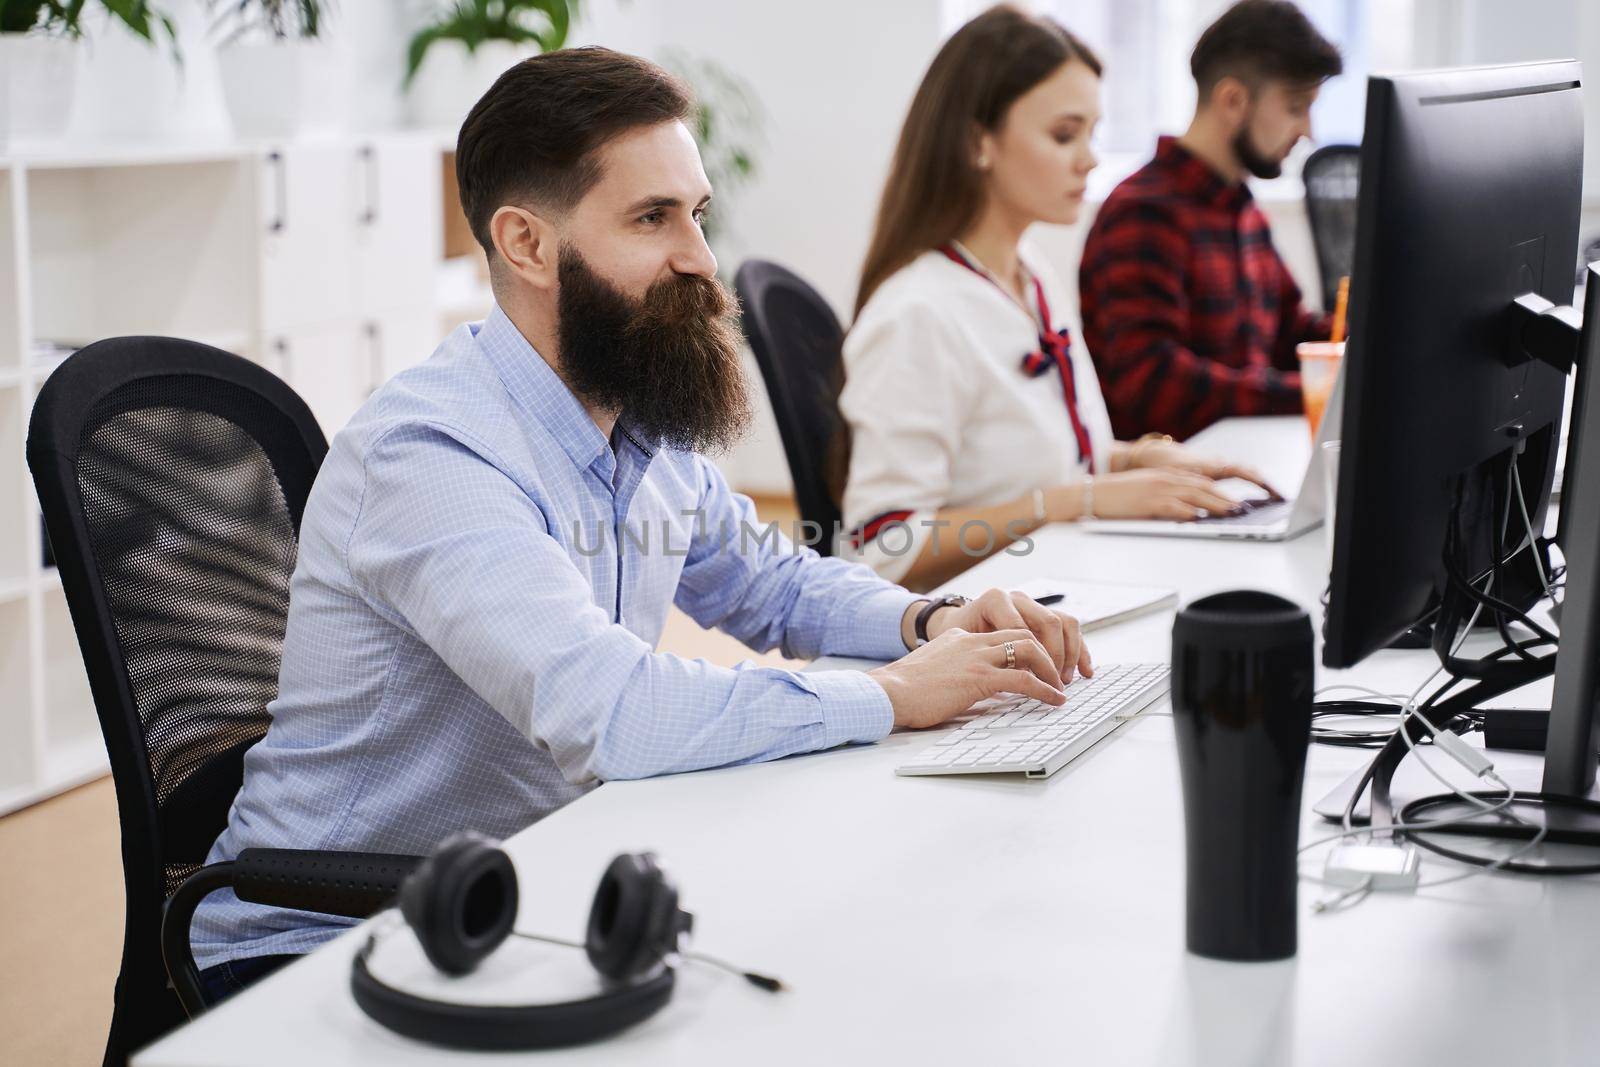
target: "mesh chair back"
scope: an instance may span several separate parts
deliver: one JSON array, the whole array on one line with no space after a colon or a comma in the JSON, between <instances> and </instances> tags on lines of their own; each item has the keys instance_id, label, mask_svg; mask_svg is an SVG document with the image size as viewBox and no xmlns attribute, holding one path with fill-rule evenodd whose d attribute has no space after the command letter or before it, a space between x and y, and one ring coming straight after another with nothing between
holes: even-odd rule
<instances>
[{"instance_id":1,"label":"mesh chair back","mask_svg":"<svg viewBox=\"0 0 1600 1067\"><path fill-rule=\"evenodd\" d=\"M168 338L132 337L98 342L71 356L47 380L32 412L27 453L109 755L119 807L126 893L125 940L107 1061L115 1062L182 1019L160 961L159 930L164 901L206 858L241 783L244 751L264 734L277 683L299 527L307 495L328 446L309 409L287 385L253 363L203 345Z\"/></svg>"},{"instance_id":2,"label":"mesh chair back","mask_svg":"<svg viewBox=\"0 0 1600 1067\"><path fill-rule=\"evenodd\" d=\"M816 549L823 555L832 554L832 533L840 517L838 504L829 486L830 462L838 462L844 438L843 423L836 401L842 378L843 329L831 308L814 288L785 268L767 261L749 260L739 268L734 285L742 306L744 331L758 363L776 418L802 519L823 531Z\"/></svg>"},{"instance_id":3,"label":"mesh chair back","mask_svg":"<svg viewBox=\"0 0 1600 1067\"><path fill-rule=\"evenodd\" d=\"M1357 145L1329 145L1318 149L1306 159L1303 169L1306 205L1317 259L1325 309L1333 311L1340 279L1351 274L1354 263L1360 151Z\"/></svg>"}]
</instances>

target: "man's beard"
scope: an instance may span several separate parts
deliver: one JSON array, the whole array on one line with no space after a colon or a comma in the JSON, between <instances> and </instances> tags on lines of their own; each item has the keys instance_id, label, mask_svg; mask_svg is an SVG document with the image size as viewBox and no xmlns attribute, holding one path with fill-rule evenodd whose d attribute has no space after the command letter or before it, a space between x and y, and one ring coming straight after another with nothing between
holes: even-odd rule
<instances>
[{"instance_id":1,"label":"man's beard","mask_svg":"<svg viewBox=\"0 0 1600 1067\"><path fill-rule=\"evenodd\" d=\"M679 274L654 283L640 300L632 299L595 273L571 244L559 247L559 363L563 377L573 393L588 404L617 414L631 430L669 448L721 452L738 440L749 421L750 409L741 365L737 302L715 278Z\"/></svg>"},{"instance_id":2,"label":"man's beard","mask_svg":"<svg viewBox=\"0 0 1600 1067\"><path fill-rule=\"evenodd\" d=\"M1282 161L1269 158L1257 150L1250 136L1250 131L1255 112L1253 107L1247 120L1233 140L1232 147L1236 157L1244 168L1257 179L1274 179L1282 174Z\"/></svg>"}]
</instances>

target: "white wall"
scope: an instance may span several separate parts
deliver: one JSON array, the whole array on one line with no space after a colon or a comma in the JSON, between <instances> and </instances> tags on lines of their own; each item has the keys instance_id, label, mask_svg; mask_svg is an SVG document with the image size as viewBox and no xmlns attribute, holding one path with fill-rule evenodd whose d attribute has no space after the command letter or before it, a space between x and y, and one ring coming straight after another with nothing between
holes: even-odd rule
<instances>
[{"instance_id":1,"label":"white wall","mask_svg":"<svg viewBox=\"0 0 1600 1067\"><path fill-rule=\"evenodd\" d=\"M820 0L800 6L718 0L660 0L647 4L609 0L586 7L583 20L575 27L574 43L597 43L654 57L674 49L717 62L749 84L765 115L765 139L759 150L757 179L717 208L724 228L717 248L727 275L747 256L777 259L815 284L843 316L849 312L884 173L908 103L941 38L940 0Z\"/></svg>"},{"instance_id":2,"label":"white wall","mask_svg":"<svg viewBox=\"0 0 1600 1067\"><path fill-rule=\"evenodd\" d=\"M749 84L765 115L765 139L759 150L757 178L717 209L723 227L716 250L727 278L747 256L777 260L814 284L847 322L888 162L910 99L941 40L940 0L821 0L801 6L709 0L660 0L650 4L609 1L588 6L573 43L596 43L657 57L672 48L718 62ZM790 482L772 417L762 393L752 434L721 464L730 481L749 491L787 493ZM752 362L747 364L752 383L760 382Z\"/></svg>"}]
</instances>

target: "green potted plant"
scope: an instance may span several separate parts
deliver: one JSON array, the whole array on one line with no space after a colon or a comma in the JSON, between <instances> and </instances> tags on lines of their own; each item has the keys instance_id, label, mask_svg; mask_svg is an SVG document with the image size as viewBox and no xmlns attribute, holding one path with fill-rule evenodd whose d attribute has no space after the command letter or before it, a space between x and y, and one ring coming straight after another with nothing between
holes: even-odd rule
<instances>
[{"instance_id":1,"label":"green potted plant","mask_svg":"<svg viewBox=\"0 0 1600 1067\"><path fill-rule=\"evenodd\" d=\"M0 0L0 149L58 137L66 128L74 96L84 33L85 0ZM153 42L159 30L175 43L177 38L170 18L144 0L100 0L94 5L147 41Z\"/></svg>"},{"instance_id":2,"label":"green potted plant","mask_svg":"<svg viewBox=\"0 0 1600 1067\"><path fill-rule=\"evenodd\" d=\"M329 0L208 0L211 33L217 44L218 65L226 103L237 135L249 138L283 138L317 128L337 128L347 115L350 84L344 65L335 61L323 38L331 5Z\"/></svg>"},{"instance_id":3,"label":"green potted plant","mask_svg":"<svg viewBox=\"0 0 1600 1067\"><path fill-rule=\"evenodd\" d=\"M502 71L526 56L559 49L565 44L571 22L578 14L579 0L452 0L438 6L433 17L417 31L409 43L404 81L413 122L429 128L454 129Z\"/></svg>"}]
</instances>

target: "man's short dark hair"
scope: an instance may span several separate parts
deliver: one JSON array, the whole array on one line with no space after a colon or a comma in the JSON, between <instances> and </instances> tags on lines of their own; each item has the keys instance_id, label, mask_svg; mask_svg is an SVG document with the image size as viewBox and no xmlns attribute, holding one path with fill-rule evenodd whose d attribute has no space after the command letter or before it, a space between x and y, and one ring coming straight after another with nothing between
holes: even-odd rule
<instances>
[{"instance_id":1,"label":"man's short dark hair","mask_svg":"<svg viewBox=\"0 0 1600 1067\"><path fill-rule=\"evenodd\" d=\"M551 52L523 60L503 73L472 109L463 124L457 141L456 170L461 203L473 234L492 259L494 252L489 223L498 209L509 203L529 204L543 210L562 211L574 205L601 177L596 150L628 130L687 118L693 105L690 91L681 81L648 60L599 47L585 47Z\"/></svg>"},{"instance_id":2,"label":"man's short dark hair","mask_svg":"<svg viewBox=\"0 0 1600 1067\"><path fill-rule=\"evenodd\" d=\"M1254 89L1268 81L1282 81L1297 86L1315 86L1341 73L1344 66L1338 48L1325 38L1295 4L1286 0L1239 0L1202 33L1191 55L1191 71L1196 82L1200 101L1204 103L1222 77L1234 76Z\"/></svg>"}]
</instances>

